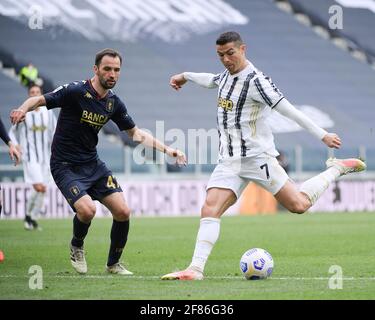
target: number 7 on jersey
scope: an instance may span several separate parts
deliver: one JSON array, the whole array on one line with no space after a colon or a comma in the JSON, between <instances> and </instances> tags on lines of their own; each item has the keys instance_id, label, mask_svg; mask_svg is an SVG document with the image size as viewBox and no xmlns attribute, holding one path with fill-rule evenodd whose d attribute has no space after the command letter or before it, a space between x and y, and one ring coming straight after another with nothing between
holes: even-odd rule
<instances>
[{"instance_id":1,"label":"number 7 on jersey","mask_svg":"<svg viewBox=\"0 0 375 320\"><path fill-rule=\"evenodd\" d=\"M262 165L261 164L260 169L261 169L265 168L266 174L267 179L271 178L270 177L269 173L268 164L266 163Z\"/></svg>"}]
</instances>

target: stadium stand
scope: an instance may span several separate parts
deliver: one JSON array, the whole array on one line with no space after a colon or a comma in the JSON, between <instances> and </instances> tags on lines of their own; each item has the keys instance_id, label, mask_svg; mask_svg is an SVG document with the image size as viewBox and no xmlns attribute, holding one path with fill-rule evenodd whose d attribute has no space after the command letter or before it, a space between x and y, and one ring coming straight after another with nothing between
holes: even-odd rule
<instances>
[{"instance_id":1,"label":"stadium stand","mask_svg":"<svg viewBox=\"0 0 375 320\"><path fill-rule=\"evenodd\" d=\"M375 62L375 45L373 40L375 27L375 12L365 8L360 8L360 3L356 1L351 1L353 7L341 6L343 14L343 28L333 29L329 27L329 20L331 16L329 12L329 8L335 5L339 5L342 3L331 0L318 0L314 1L302 0L288 0L295 12L306 14L314 25L319 25L325 28L330 33L332 37L341 37L347 39L349 42L349 48L352 50L361 50L365 52L369 62Z\"/></svg>"},{"instance_id":2,"label":"stadium stand","mask_svg":"<svg viewBox=\"0 0 375 320\"><path fill-rule=\"evenodd\" d=\"M15 81L6 76L0 71L0 86L2 94L0 100L0 113L3 120L4 118L4 122L9 128L9 118L10 110L16 105L21 103L25 98L27 94L26 89L21 86Z\"/></svg>"},{"instance_id":3,"label":"stadium stand","mask_svg":"<svg viewBox=\"0 0 375 320\"><path fill-rule=\"evenodd\" d=\"M177 43L165 41L151 36L127 42L107 38L103 41L95 41L59 26L46 26L41 30L30 30L24 20L0 15L0 37L5 40L0 48L5 44L7 51L11 52L16 60L33 61L45 76L57 85L90 77L95 53L104 47L114 47L124 54L124 65L121 78L115 91L123 98L138 126L155 132L155 120L164 120L164 131L174 128L180 128L186 131L192 128L215 128L216 124L215 92L187 85L180 93L173 92L168 85L169 77L176 72L187 71L220 72L223 68L215 53L215 40L219 33L232 28L240 32L248 46L248 56L256 66L269 75L290 101L297 105L312 105L328 115L334 120L334 127L329 129L338 133L342 138L345 148L356 151L360 145L368 148L367 156L373 154L373 102L375 98L375 72L367 65L356 60L347 52L340 50L330 42L318 36L311 28L301 25L292 15L280 10L273 1L254 0L250 1L231 0L226 2L250 19L247 24L226 26L212 32L196 35ZM324 145L304 131L295 133L289 132L276 134L276 145L286 152L290 160L291 169L295 169L294 145L302 145L304 152L304 170L322 170L327 151ZM3 103L9 107L22 99L9 97ZM107 132L118 134L117 126L107 125ZM210 164L206 170L213 169ZM319 155L318 159L312 155ZM370 164L369 169L375 166Z\"/></svg>"}]
</instances>

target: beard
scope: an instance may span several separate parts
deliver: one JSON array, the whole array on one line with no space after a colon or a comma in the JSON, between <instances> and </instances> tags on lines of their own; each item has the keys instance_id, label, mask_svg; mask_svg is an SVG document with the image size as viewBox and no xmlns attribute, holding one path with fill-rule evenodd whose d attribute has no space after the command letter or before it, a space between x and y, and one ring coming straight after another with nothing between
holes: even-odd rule
<instances>
[{"instance_id":1,"label":"beard","mask_svg":"<svg viewBox=\"0 0 375 320\"><path fill-rule=\"evenodd\" d=\"M100 77L99 76L99 80L101 85L104 89L111 89L116 85L116 81L114 79L112 84L111 82L110 84L110 80L105 80L104 78Z\"/></svg>"}]
</instances>

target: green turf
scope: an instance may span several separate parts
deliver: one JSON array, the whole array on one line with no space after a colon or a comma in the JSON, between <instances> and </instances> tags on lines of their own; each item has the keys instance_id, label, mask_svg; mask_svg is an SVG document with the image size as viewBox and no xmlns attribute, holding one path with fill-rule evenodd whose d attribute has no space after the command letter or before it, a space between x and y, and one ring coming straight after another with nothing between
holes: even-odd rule
<instances>
[{"instance_id":1,"label":"green turf","mask_svg":"<svg viewBox=\"0 0 375 320\"><path fill-rule=\"evenodd\" d=\"M181 281L161 281L158 276L185 267L190 262L199 221L199 217L159 218L133 218L128 242L124 256L125 265L136 274L132 277L107 275L104 270L109 242L110 219L94 219L85 245L89 271L86 276L77 275L70 266L68 246L72 232L70 220L41 220L42 232L23 231L22 221L0 221L0 249L5 253L5 259L0 265L0 299L226 299L375 299L375 243L374 239L375 213L336 213L296 215L284 213L275 216L236 217L222 217L220 238L206 266L206 280L191 282ZM253 247L265 248L272 254L275 262L275 268L270 280L248 281L242 278L239 269L239 259L244 252ZM43 271L43 290L33 290L29 288L29 268L33 265L41 266ZM333 265L340 265L343 271L343 288L334 290L328 287L330 274L328 269Z\"/></svg>"}]
</instances>

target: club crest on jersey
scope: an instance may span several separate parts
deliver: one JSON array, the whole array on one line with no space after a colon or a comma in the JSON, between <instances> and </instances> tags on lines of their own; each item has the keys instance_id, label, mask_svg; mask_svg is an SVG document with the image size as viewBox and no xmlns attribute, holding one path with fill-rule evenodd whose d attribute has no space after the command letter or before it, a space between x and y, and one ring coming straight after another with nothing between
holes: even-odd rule
<instances>
[{"instance_id":1,"label":"club crest on jersey","mask_svg":"<svg viewBox=\"0 0 375 320\"><path fill-rule=\"evenodd\" d=\"M85 92L87 93L83 96L89 99L92 99L93 98L91 94L89 92Z\"/></svg>"},{"instance_id":2,"label":"club crest on jersey","mask_svg":"<svg viewBox=\"0 0 375 320\"><path fill-rule=\"evenodd\" d=\"M106 107L105 107L108 112L112 112L114 107L114 99L110 99L112 98L108 99L106 103Z\"/></svg>"},{"instance_id":3,"label":"club crest on jersey","mask_svg":"<svg viewBox=\"0 0 375 320\"><path fill-rule=\"evenodd\" d=\"M220 107L224 109L226 111L232 111L233 107L233 102L234 101L223 98L220 97L218 101L218 107Z\"/></svg>"},{"instance_id":4,"label":"club crest on jersey","mask_svg":"<svg viewBox=\"0 0 375 320\"><path fill-rule=\"evenodd\" d=\"M70 188L70 192L71 192L73 196L77 196L80 192L79 188L77 187L79 186L74 186Z\"/></svg>"}]
</instances>

